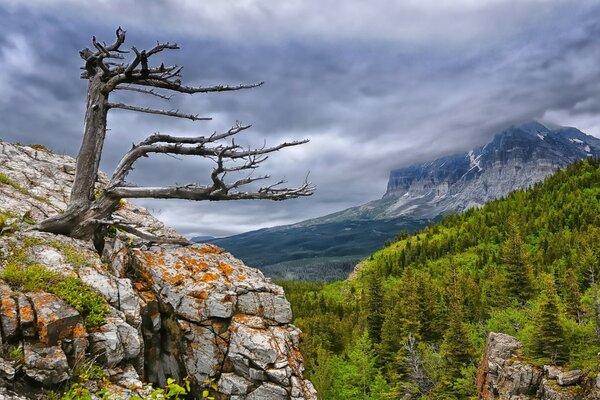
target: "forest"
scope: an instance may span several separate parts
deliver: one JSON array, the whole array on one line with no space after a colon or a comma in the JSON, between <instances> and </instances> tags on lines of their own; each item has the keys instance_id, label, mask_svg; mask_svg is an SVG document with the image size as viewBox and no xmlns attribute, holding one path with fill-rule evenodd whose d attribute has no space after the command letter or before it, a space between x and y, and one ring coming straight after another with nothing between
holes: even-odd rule
<instances>
[{"instance_id":1,"label":"forest","mask_svg":"<svg viewBox=\"0 0 600 400\"><path fill-rule=\"evenodd\" d=\"M304 333L302 348L308 376L315 385L321 399L476 399L475 374L489 332L503 332L517 337L523 344L525 358L539 366L550 363L580 369L589 374L597 374L600 340L600 160L588 159L569 166L529 189L516 191L481 208L450 216L414 234L399 233L396 239L366 259L363 267L354 279L329 283L280 281L293 308L294 322Z\"/></svg>"}]
</instances>

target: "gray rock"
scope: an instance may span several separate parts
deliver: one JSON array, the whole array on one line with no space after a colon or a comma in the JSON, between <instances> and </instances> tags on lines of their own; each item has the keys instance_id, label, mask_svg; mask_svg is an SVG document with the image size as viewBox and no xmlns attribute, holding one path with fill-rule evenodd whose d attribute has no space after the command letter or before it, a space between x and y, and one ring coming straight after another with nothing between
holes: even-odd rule
<instances>
[{"instance_id":1,"label":"gray rock","mask_svg":"<svg viewBox=\"0 0 600 400\"><path fill-rule=\"evenodd\" d=\"M246 394L252 385L251 382L233 373L222 373L217 385L219 389L219 392L228 395L241 395Z\"/></svg>"},{"instance_id":2,"label":"gray rock","mask_svg":"<svg viewBox=\"0 0 600 400\"><path fill-rule=\"evenodd\" d=\"M248 400L285 400L289 398L288 392L283 388L272 383L266 382L259 387L248 395L246 398Z\"/></svg>"},{"instance_id":3,"label":"gray rock","mask_svg":"<svg viewBox=\"0 0 600 400\"><path fill-rule=\"evenodd\" d=\"M578 383L583 379L583 375L581 370L571 370L573 371L563 372L558 375L558 377L557 381L560 386L569 386L574 385Z\"/></svg>"},{"instance_id":4,"label":"gray rock","mask_svg":"<svg viewBox=\"0 0 600 400\"><path fill-rule=\"evenodd\" d=\"M183 357L187 372L192 377L198 382L200 382L216 375L220 365L223 362L224 356L219 349L216 343L216 338L211 329L202 326L192 325L186 335L186 339L189 344L186 349L185 353Z\"/></svg>"},{"instance_id":5,"label":"gray rock","mask_svg":"<svg viewBox=\"0 0 600 400\"><path fill-rule=\"evenodd\" d=\"M126 364L123 368L112 369L107 371L110 380L116 385L130 389L143 389L144 385L134 367L130 364Z\"/></svg>"},{"instance_id":6,"label":"gray rock","mask_svg":"<svg viewBox=\"0 0 600 400\"><path fill-rule=\"evenodd\" d=\"M531 365L519 361L515 361L508 365L504 366L499 375L497 386L497 390L501 397L505 395L508 400L511 396L528 395L535 395L539 389L543 376L543 374L541 370Z\"/></svg>"},{"instance_id":7,"label":"gray rock","mask_svg":"<svg viewBox=\"0 0 600 400\"><path fill-rule=\"evenodd\" d=\"M56 344L60 339L72 337L74 328L79 325L82 319L80 315L75 309L53 294L42 292L36 292L34 293L27 293L27 296L30 301L35 313L37 330L40 342L52 346Z\"/></svg>"},{"instance_id":8,"label":"gray rock","mask_svg":"<svg viewBox=\"0 0 600 400\"><path fill-rule=\"evenodd\" d=\"M263 381L267 379L267 375L265 371L252 368L250 368L248 372L249 374L250 379L257 381Z\"/></svg>"},{"instance_id":9,"label":"gray rock","mask_svg":"<svg viewBox=\"0 0 600 400\"><path fill-rule=\"evenodd\" d=\"M0 382L3 380L11 381L14 379L16 371L12 363L8 361L1 357L0 358Z\"/></svg>"},{"instance_id":10,"label":"gray rock","mask_svg":"<svg viewBox=\"0 0 600 400\"><path fill-rule=\"evenodd\" d=\"M17 335L19 328L18 310L16 302L13 297L13 293L9 287L4 282L0 280L0 326L4 340L7 340Z\"/></svg>"},{"instance_id":11,"label":"gray rock","mask_svg":"<svg viewBox=\"0 0 600 400\"><path fill-rule=\"evenodd\" d=\"M141 306L140 299L133 290L131 280L123 278L117 278L105 272L92 267L81 267L78 272L79 277L83 282L99 291L102 295L111 305L124 313L127 322L136 327L141 323Z\"/></svg>"},{"instance_id":12,"label":"gray rock","mask_svg":"<svg viewBox=\"0 0 600 400\"><path fill-rule=\"evenodd\" d=\"M273 369L267 369L266 372L268 379L277 384L284 387L289 387L290 385L291 370L288 366L288 368Z\"/></svg>"},{"instance_id":13,"label":"gray rock","mask_svg":"<svg viewBox=\"0 0 600 400\"><path fill-rule=\"evenodd\" d=\"M238 296L237 307L237 312L244 314L258 315L258 316L273 320L279 323L287 323L291 322L292 316L290 305L283 294L275 294L267 292L249 292Z\"/></svg>"},{"instance_id":14,"label":"gray rock","mask_svg":"<svg viewBox=\"0 0 600 400\"><path fill-rule=\"evenodd\" d=\"M32 338L36 336L35 319L33 308L30 302L26 296L22 293L18 292L16 295L19 316L20 330L21 334L26 338Z\"/></svg>"},{"instance_id":15,"label":"gray rock","mask_svg":"<svg viewBox=\"0 0 600 400\"><path fill-rule=\"evenodd\" d=\"M119 333L119 329L118 325L120 321L111 317L110 321L100 327L96 331L89 333L90 349L91 353L105 366L109 368L115 367L118 364L125 358L125 351Z\"/></svg>"},{"instance_id":16,"label":"gray rock","mask_svg":"<svg viewBox=\"0 0 600 400\"><path fill-rule=\"evenodd\" d=\"M552 380L556 380L562 372L561 368L557 366L551 365L544 365L543 369L545 374L547 378Z\"/></svg>"},{"instance_id":17,"label":"gray rock","mask_svg":"<svg viewBox=\"0 0 600 400\"><path fill-rule=\"evenodd\" d=\"M40 344L34 344L26 342L24 346L24 370L26 375L45 386L51 386L65 381L70 378L70 368L65 354L60 346L47 346Z\"/></svg>"},{"instance_id":18,"label":"gray rock","mask_svg":"<svg viewBox=\"0 0 600 400\"><path fill-rule=\"evenodd\" d=\"M480 395L485 399L492 399L496 393L507 388L499 387L502 372L506 362L512 358L519 350L521 346L520 342L515 338L509 335L491 332L488 336L484 354L479 366L477 382Z\"/></svg>"},{"instance_id":19,"label":"gray rock","mask_svg":"<svg viewBox=\"0 0 600 400\"><path fill-rule=\"evenodd\" d=\"M259 367L264 370L275 363L279 355L278 350L274 345L275 341L272 335L269 331L255 329L233 322L234 327L230 342L229 353L230 358L237 356L251 360Z\"/></svg>"},{"instance_id":20,"label":"gray rock","mask_svg":"<svg viewBox=\"0 0 600 400\"><path fill-rule=\"evenodd\" d=\"M25 397L21 396L3 387L0 387L0 400L29 400Z\"/></svg>"},{"instance_id":21,"label":"gray rock","mask_svg":"<svg viewBox=\"0 0 600 400\"><path fill-rule=\"evenodd\" d=\"M565 388L557 385L555 380L544 380L541 385L539 390L537 394L537 398L544 400L577 400L585 398L590 399L596 398L589 396L583 397L583 390L571 390L574 388Z\"/></svg>"}]
</instances>

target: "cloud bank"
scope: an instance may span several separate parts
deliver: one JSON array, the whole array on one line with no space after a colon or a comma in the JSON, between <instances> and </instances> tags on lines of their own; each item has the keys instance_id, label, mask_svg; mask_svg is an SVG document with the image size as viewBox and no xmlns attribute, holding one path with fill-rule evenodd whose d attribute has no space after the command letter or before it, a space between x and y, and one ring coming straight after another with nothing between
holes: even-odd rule
<instances>
[{"instance_id":1,"label":"cloud bank","mask_svg":"<svg viewBox=\"0 0 600 400\"><path fill-rule=\"evenodd\" d=\"M144 201L162 220L189 235L225 235L263 227L295 222L357 205L383 195L389 170L468 149L487 142L496 131L511 124L533 119L576 127L600 137L600 41L600 5L592 1L401 1L288 1L284 2L234 1L207 2L154 0L145 2L109 1L39 0L26 2L6 1L0 5L0 64L3 68L0 77L0 139L44 144L58 152L76 155L81 137L86 85L79 77L79 49L88 46L92 35L110 42L118 25L128 30L127 44L150 48L157 40L177 42L183 49L164 56L165 63L184 64L184 81L195 84L267 82L262 88L244 92L175 97L167 107L214 117L211 122L191 122L114 110L109 118L110 130L101 167L108 172L132 143L156 132L197 135L225 130L238 120L254 125L239 141L249 145L274 144L287 139L310 138L309 144L274 154L262 168L277 178L285 177L292 185L301 183L308 172L318 189L313 197L284 202L245 202L195 203L180 201ZM206 181L210 166L201 160L154 157L140 165L131 177L134 182L162 184ZM162 105L153 100L117 95L134 104Z\"/></svg>"}]
</instances>

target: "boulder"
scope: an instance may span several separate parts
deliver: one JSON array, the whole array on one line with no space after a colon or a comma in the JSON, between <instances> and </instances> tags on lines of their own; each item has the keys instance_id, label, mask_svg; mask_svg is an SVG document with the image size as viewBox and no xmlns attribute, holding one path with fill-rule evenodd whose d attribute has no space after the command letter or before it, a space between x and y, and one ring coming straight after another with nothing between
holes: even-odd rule
<instances>
[{"instance_id":1,"label":"boulder","mask_svg":"<svg viewBox=\"0 0 600 400\"><path fill-rule=\"evenodd\" d=\"M4 381L10 381L14 380L16 371L14 366L13 363L8 361L1 357L0 358L0 385L4 379Z\"/></svg>"},{"instance_id":2,"label":"boulder","mask_svg":"<svg viewBox=\"0 0 600 400\"><path fill-rule=\"evenodd\" d=\"M547 378L551 380L556 380L562 372L562 370L560 367L552 365L544 365L543 370Z\"/></svg>"},{"instance_id":3,"label":"boulder","mask_svg":"<svg viewBox=\"0 0 600 400\"><path fill-rule=\"evenodd\" d=\"M573 370L571 371L559 373L557 381L560 386L569 386L574 385L580 383L583 378L582 370Z\"/></svg>"},{"instance_id":4,"label":"boulder","mask_svg":"<svg viewBox=\"0 0 600 400\"><path fill-rule=\"evenodd\" d=\"M3 339L8 340L13 337L16 336L19 330L19 323L17 303L13 297L13 292L4 282L0 280L0 325Z\"/></svg>"},{"instance_id":5,"label":"boulder","mask_svg":"<svg viewBox=\"0 0 600 400\"><path fill-rule=\"evenodd\" d=\"M571 387L567 388L559 386L555 380L550 380L544 379L537 394L537 398L545 400L567 400L590 399L594 399L594 397L588 396L584 397L582 388L575 388Z\"/></svg>"},{"instance_id":6,"label":"boulder","mask_svg":"<svg viewBox=\"0 0 600 400\"><path fill-rule=\"evenodd\" d=\"M52 346L57 344L60 339L71 337L76 326L81 326L81 316L75 309L53 294L43 292L27 293L27 294L36 315L36 325L40 342Z\"/></svg>"},{"instance_id":7,"label":"boulder","mask_svg":"<svg viewBox=\"0 0 600 400\"><path fill-rule=\"evenodd\" d=\"M29 400L25 397L19 395L11 391L4 387L0 387L0 400Z\"/></svg>"},{"instance_id":8,"label":"boulder","mask_svg":"<svg viewBox=\"0 0 600 400\"><path fill-rule=\"evenodd\" d=\"M255 390L246 396L246 400L285 400L289 398L288 392L283 388L279 386L269 382L265 382Z\"/></svg>"},{"instance_id":9,"label":"boulder","mask_svg":"<svg viewBox=\"0 0 600 400\"><path fill-rule=\"evenodd\" d=\"M49 346L39 343L30 343L26 342L24 348L24 370L26 375L30 378L38 382L47 387L61 383L69 379L71 374L71 370L68 363L66 355L63 351L60 346Z\"/></svg>"},{"instance_id":10,"label":"boulder","mask_svg":"<svg viewBox=\"0 0 600 400\"><path fill-rule=\"evenodd\" d=\"M242 395L247 394L253 383L244 378L233 373L223 373L220 378L217 384L220 392L227 395Z\"/></svg>"},{"instance_id":11,"label":"boulder","mask_svg":"<svg viewBox=\"0 0 600 400\"><path fill-rule=\"evenodd\" d=\"M27 297L23 293L17 292L15 296L17 301L19 322L20 322L20 329L21 333L24 338L32 338L36 336L36 327L34 311L32 306L30 302Z\"/></svg>"},{"instance_id":12,"label":"boulder","mask_svg":"<svg viewBox=\"0 0 600 400\"><path fill-rule=\"evenodd\" d=\"M140 356L142 345L141 339L137 330L128 324L122 319L114 315L108 318L106 323L93 331L89 334L90 348L91 353L104 365L109 368L113 368L124 360L134 359Z\"/></svg>"}]
</instances>

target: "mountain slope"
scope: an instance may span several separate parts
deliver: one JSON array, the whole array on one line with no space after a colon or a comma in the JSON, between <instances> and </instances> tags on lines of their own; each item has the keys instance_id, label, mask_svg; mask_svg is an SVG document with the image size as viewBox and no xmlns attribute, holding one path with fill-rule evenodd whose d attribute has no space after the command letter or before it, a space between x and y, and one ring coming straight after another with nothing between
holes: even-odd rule
<instances>
[{"instance_id":1,"label":"mountain slope","mask_svg":"<svg viewBox=\"0 0 600 400\"><path fill-rule=\"evenodd\" d=\"M548 176L554 171L580 159L600 156L600 140L573 128L549 128L537 122L511 127L497 134L490 143L462 154L454 155L392 171L386 192L382 199L325 216L291 225L264 229L211 241L274 277L290 279L340 279L350 272L352 263L373 252L402 230L413 232L440 216L483 205L487 201L501 197L513 190L526 188ZM326 267L331 270L323 276Z\"/></svg>"},{"instance_id":2,"label":"mountain slope","mask_svg":"<svg viewBox=\"0 0 600 400\"><path fill-rule=\"evenodd\" d=\"M317 383L318 390L324 400L341 398L340 394L354 390L358 385L351 374L362 365L368 365L356 355L362 354L378 363L360 376L369 384L365 390L373 396L381 391L394 394L395 398L461 399L476 398L475 367L481 359L487 333L498 332L514 336L523 344L523 355L511 367L514 371L532 364L539 372L545 364L562 364L563 371L580 370L583 381L594 379L598 372L597 354L600 348L597 332L600 327L594 304L598 303L598 278L600 271L600 159L589 159L569 166L527 190L518 190L481 208L445 217L441 222L391 244L366 259L363 267L354 280L327 284L289 282L283 286L292 304L296 324L305 332L304 349L308 374L313 377L328 376ZM576 399L584 389L572 381L568 388L572 396L559 398ZM524 400L538 397L520 392ZM412 374L414 364L419 369Z\"/></svg>"}]
</instances>

